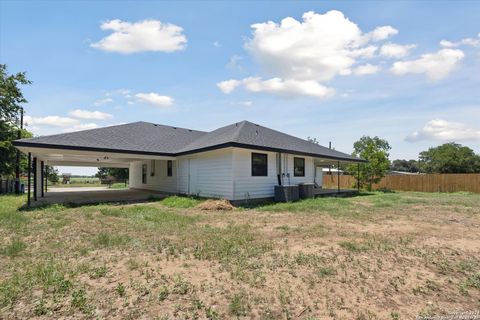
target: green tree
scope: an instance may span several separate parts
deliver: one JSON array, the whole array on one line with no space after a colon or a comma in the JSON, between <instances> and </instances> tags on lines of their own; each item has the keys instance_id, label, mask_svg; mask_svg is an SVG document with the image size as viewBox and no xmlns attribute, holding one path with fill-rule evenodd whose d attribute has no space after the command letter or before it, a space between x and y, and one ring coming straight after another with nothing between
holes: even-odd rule
<instances>
[{"instance_id":1,"label":"green tree","mask_svg":"<svg viewBox=\"0 0 480 320\"><path fill-rule=\"evenodd\" d=\"M12 144L12 140L17 139L18 135L18 129L13 125L9 123L4 121L0 121L0 177L13 177L15 171L16 165L16 148ZM21 173L25 173L28 167L27 160L25 155L21 154L20 161L20 169ZM24 129L21 132L21 138L28 138L33 137L31 133Z\"/></svg>"},{"instance_id":2,"label":"green tree","mask_svg":"<svg viewBox=\"0 0 480 320\"><path fill-rule=\"evenodd\" d=\"M21 104L27 103L20 88L20 85L32 84L26 77L25 72L9 75L5 64L0 64L0 122L7 122L13 124L18 124Z\"/></svg>"},{"instance_id":3,"label":"green tree","mask_svg":"<svg viewBox=\"0 0 480 320\"><path fill-rule=\"evenodd\" d=\"M45 175L46 179L52 183L58 183L59 179L59 173L58 169L53 166L46 165L45 168Z\"/></svg>"},{"instance_id":4,"label":"green tree","mask_svg":"<svg viewBox=\"0 0 480 320\"><path fill-rule=\"evenodd\" d=\"M107 177L111 176L117 179L118 180L124 180L128 179L128 169L126 168L109 168L101 167L97 169L99 170L98 171L95 176L101 179L105 179Z\"/></svg>"},{"instance_id":5,"label":"green tree","mask_svg":"<svg viewBox=\"0 0 480 320\"><path fill-rule=\"evenodd\" d=\"M414 173L415 172L419 172L420 168L419 169L419 164L417 160L408 160L396 159L398 160L393 160L390 169L394 171L410 172Z\"/></svg>"},{"instance_id":6,"label":"green tree","mask_svg":"<svg viewBox=\"0 0 480 320\"><path fill-rule=\"evenodd\" d=\"M352 155L368 161L368 162L360 165L359 180L357 175L355 175L357 182L361 187L366 186L368 190L372 190L372 184L377 183L384 177L389 170L390 166L389 155L389 151L391 148L387 141L376 136L374 137L364 136L354 143L354 151ZM352 172L357 172L357 165L351 165L347 167L347 171Z\"/></svg>"},{"instance_id":7,"label":"green tree","mask_svg":"<svg viewBox=\"0 0 480 320\"><path fill-rule=\"evenodd\" d=\"M428 150L424 151L419 154L420 166L422 171L428 173L476 173L480 172L480 155L476 155L473 150L466 146L451 142L453 143L448 143L435 147L429 148Z\"/></svg>"}]
</instances>

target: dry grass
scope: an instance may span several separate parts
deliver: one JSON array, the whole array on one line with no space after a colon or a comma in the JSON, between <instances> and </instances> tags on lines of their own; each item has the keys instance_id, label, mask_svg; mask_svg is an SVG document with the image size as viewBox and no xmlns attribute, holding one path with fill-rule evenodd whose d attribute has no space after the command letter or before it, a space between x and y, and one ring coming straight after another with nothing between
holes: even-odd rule
<instances>
[{"instance_id":1,"label":"dry grass","mask_svg":"<svg viewBox=\"0 0 480 320\"><path fill-rule=\"evenodd\" d=\"M205 211L195 208L201 200L174 197L161 201L138 205L101 205L70 208L59 205L28 211L16 211L24 199L11 196L0 196L0 318L31 318L176 319L215 319L238 318L277 319L410 319L420 314L440 314L448 311L479 309L480 302L480 195L462 193L450 194L404 193L380 193L345 199L324 198L289 204L276 204L247 209L235 209L231 211Z\"/></svg>"}]
</instances>

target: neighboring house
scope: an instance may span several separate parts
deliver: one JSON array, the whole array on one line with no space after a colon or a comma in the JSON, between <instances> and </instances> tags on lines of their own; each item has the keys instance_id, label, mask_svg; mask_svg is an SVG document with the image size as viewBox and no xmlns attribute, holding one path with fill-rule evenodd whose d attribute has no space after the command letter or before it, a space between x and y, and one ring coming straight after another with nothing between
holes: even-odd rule
<instances>
[{"instance_id":1,"label":"neighboring house","mask_svg":"<svg viewBox=\"0 0 480 320\"><path fill-rule=\"evenodd\" d=\"M235 200L269 198L274 197L274 186L279 184L322 183L322 170L325 166L361 162L359 158L315 144L299 138L246 121L242 121L210 132L199 131L143 122L139 122L75 132L18 140L13 142L16 147L26 153L32 153L37 191L42 189L42 169L44 165L110 167L120 167L129 168L129 188L153 190L173 194L186 194Z\"/></svg>"}]
</instances>

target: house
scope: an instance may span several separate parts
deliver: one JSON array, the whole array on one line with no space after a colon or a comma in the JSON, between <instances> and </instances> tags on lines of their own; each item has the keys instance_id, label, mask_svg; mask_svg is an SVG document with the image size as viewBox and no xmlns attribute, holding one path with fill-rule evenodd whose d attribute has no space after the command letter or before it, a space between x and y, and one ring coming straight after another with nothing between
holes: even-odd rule
<instances>
[{"instance_id":1,"label":"house","mask_svg":"<svg viewBox=\"0 0 480 320\"><path fill-rule=\"evenodd\" d=\"M316 183L321 186L322 169L327 166L348 163L359 163L363 160L341 152L277 131L246 121L242 121L208 132L194 130L144 122L137 122L89 130L17 140L13 142L16 147L29 155L32 159L34 187L34 196L44 192L43 183L43 166L48 165L109 167L129 168L129 188L152 190L172 194L186 194L235 200L271 198L274 194L274 186L279 184L286 185L305 183Z\"/></svg>"}]
</instances>

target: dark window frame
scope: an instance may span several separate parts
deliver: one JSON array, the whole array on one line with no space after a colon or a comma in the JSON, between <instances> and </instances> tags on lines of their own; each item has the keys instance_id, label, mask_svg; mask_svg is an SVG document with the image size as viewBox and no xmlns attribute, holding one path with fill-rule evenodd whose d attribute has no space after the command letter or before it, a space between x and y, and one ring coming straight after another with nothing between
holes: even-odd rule
<instances>
[{"instance_id":1,"label":"dark window frame","mask_svg":"<svg viewBox=\"0 0 480 320\"><path fill-rule=\"evenodd\" d=\"M167 160L167 175L168 177L172 177L173 175L173 161L171 160Z\"/></svg>"},{"instance_id":2,"label":"dark window frame","mask_svg":"<svg viewBox=\"0 0 480 320\"><path fill-rule=\"evenodd\" d=\"M155 176L155 160L151 160L150 165L150 176Z\"/></svg>"},{"instance_id":3,"label":"dark window frame","mask_svg":"<svg viewBox=\"0 0 480 320\"><path fill-rule=\"evenodd\" d=\"M297 177L305 177L305 158L298 157L294 157L294 176ZM303 165L299 167L297 167L297 160L298 160L302 161ZM301 173L299 174L297 174L297 168L301 168Z\"/></svg>"},{"instance_id":4,"label":"dark window frame","mask_svg":"<svg viewBox=\"0 0 480 320\"><path fill-rule=\"evenodd\" d=\"M251 156L251 175L254 176L268 176L268 154L262 153L252 153ZM254 158L256 158L256 157L260 157L265 161L264 166L263 164L261 168L255 167L255 162Z\"/></svg>"},{"instance_id":5,"label":"dark window frame","mask_svg":"<svg viewBox=\"0 0 480 320\"><path fill-rule=\"evenodd\" d=\"M142 164L142 169L141 173L142 177L142 184L146 184L147 182L147 164Z\"/></svg>"}]
</instances>

